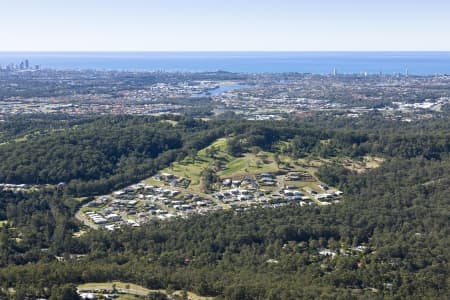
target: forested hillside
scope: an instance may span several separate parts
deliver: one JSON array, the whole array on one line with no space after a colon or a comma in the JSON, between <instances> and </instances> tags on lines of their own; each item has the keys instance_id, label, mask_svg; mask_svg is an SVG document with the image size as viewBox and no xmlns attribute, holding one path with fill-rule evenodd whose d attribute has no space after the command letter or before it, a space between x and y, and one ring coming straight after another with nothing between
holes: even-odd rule
<instances>
[{"instance_id":1,"label":"forested hillside","mask_svg":"<svg viewBox=\"0 0 450 300\"><path fill-rule=\"evenodd\" d=\"M0 203L0 296L18 299L50 296L55 289L70 283L100 282L114 280L133 282L152 289L186 290L223 299L442 299L449 298L449 238L450 146L448 122L438 120L425 123L401 124L374 118L360 120L358 125L324 117L315 121L307 119L276 122L255 122L229 119L202 121L185 118L104 117L55 131L46 131L23 141L11 141L0 146L2 180L11 180L13 174L26 182L55 183L66 181L65 187L43 186L37 190L15 191L1 191ZM165 222L156 221L140 228L124 228L113 232L99 230L79 234L81 225L72 218L79 203L73 196L86 195L99 186L108 191L144 177L205 147L221 136L229 138L228 151L237 155L258 147L294 157L325 157L330 162L320 167L318 175L323 182L343 189L346 199L337 205L304 207L293 205L276 209L256 209L239 212L228 211ZM384 157L384 163L378 168L358 174L339 164L339 157L348 156L356 159L368 154ZM34 172L17 169L20 161L27 161ZM59 179L60 170L65 170L64 163L69 167L64 181ZM41 169L52 171L53 176L41 177ZM15 293L7 295L8 288L15 288Z\"/></svg>"},{"instance_id":2,"label":"forested hillside","mask_svg":"<svg viewBox=\"0 0 450 300\"><path fill-rule=\"evenodd\" d=\"M442 153L450 152L450 135L444 124L436 123L444 128L431 131L422 128L417 134L411 125L398 128L396 124L386 125L381 120L369 129L370 124L373 120L365 120L361 125L367 129L356 129L334 120L313 120L295 121L263 122L238 120L196 121L182 117L171 117L179 120L166 121L158 118L120 116L81 120L77 126L75 121L61 120L57 122L50 120L56 128L63 126L66 128L46 130L42 122L34 121L35 127L44 129L33 132L28 129L19 130L8 142L0 145L0 182L11 183L54 184L73 181L73 193L85 194L93 192L96 188L85 189L79 186L84 183L88 186L95 182L102 191L148 176L167 164L209 144L213 139L226 136L230 138L230 151L237 155L254 147L259 147L266 150L273 150L278 141L292 141L288 147L278 150L296 157L316 155L326 158L347 155L353 157L361 157L367 154L381 155L391 157L411 158L419 156L429 159L439 159ZM9 126L3 124L4 132L12 134ZM30 133L21 136L22 131Z\"/></svg>"}]
</instances>

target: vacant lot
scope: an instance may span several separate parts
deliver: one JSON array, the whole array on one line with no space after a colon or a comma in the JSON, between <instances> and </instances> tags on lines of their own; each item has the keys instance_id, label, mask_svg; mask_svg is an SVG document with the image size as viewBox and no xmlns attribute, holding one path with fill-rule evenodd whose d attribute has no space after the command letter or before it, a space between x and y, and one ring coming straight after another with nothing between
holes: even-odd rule
<instances>
[{"instance_id":1,"label":"vacant lot","mask_svg":"<svg viewBox=\"0 0 450 300\"><path fill-rule=\"evenodd\" d=\"M135 284L118 281L114 281L112 282L88 283L79 285L78 288L81 291L91 291L91 292L103 290L112 290L114 286L121 294L119 298L120 300L137 299L144 299L138 296L145 296L150 293L154 293L158 292L166 294L166 290L151 290ZM198 300L209 300L215 298L209 297L203 297L191 292L188 292L189 299ZM176 294L180 295L183 291L176 291L172 294Z\"/></svg>"}]
</instances>

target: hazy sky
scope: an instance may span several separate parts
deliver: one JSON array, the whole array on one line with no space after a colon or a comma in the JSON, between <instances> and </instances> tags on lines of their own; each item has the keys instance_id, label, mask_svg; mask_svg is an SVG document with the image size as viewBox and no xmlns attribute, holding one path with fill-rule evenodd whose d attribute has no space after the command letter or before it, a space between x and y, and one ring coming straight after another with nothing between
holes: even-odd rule
<instances>
[{"instance_id":1,"label":"hazy sky","mask_svg":"<svg viewBox=\"0 0 450 300\"><path fill-rule=\"evenodd\" d=\"M160 51L255 50L264 51L279 50L283 51L334 50L450 50L450 0L444 0L265 0L67 0L0 0L0 51L134 51Z\"/></svg>"}]
</instances>

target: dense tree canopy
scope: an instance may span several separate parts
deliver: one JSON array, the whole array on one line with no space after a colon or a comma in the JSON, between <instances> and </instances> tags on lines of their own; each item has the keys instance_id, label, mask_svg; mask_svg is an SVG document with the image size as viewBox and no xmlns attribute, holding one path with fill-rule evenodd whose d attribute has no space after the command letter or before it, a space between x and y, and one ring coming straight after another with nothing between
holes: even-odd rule
<instances>
[{"instance_id":1,"label":"dense tree canopy","mask_svg":"<svg viewBox=\"0 0 450 300\"><path fill-rule=\"evenodd\" d=\"M163 122L159 118L105 117L59 131L46 133L22 142L13 142L0 146L1 157L12 162L1 164L1 175L6 180L13 172L13 164L28 159L33 168L66 169L59 164L75 164L87 156L86 164L67 171L69 184L63 189L50 186L34 192L18 192L2 191L0 195L0 220L9 220L0 230L0 291L4 294L8 287L15 287L19 296L57 296L71 291L71 284L117 280L132 282L151 288L183 289L224 299L382 299L443 299L449 297L449 196L450 188L449 123L437 121L426 124L401 124L372 119L362 120L358 129L342 120L321 120L314 123L310 120L292 120L280 122L252 122L241 120L215 120L207 122L179 117L175 123ZM112 183L111 178L123 178L145 167L152 171L174 160L206 146L223 135L231 139L230 151L242 152L254 147L287 153L295 158L313 155L326 157L380 155L386 160L380 167L358 175L331 161L320 168L317 175L325 182L346 191L345 199L336 205L303 207L294 205L276 209L257 209L241 212L228 211L166 222L155 222L137 229L125 228L114 232L90 231L79 237L74 236L80 225L72 218L78 204L72 197L76 190L84 192L97 188L101 179ZM324 249L339 254L327 257L319 252ZM283 148L279 141L292 141ZM25 176L26 171L19 171L16 176ZM98 172L88 172L90 168L97 168ZM206 170L204 176L213 180ZM114 186L105 185L109 192Z\"/></svg>"}]
</instances>

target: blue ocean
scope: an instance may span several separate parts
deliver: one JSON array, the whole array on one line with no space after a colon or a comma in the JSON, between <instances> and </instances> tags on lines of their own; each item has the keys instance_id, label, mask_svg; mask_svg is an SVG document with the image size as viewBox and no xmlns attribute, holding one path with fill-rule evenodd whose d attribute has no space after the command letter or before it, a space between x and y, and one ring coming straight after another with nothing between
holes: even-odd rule
<instances>
[{"instance_id":1,"label":"blue ocean","mask_svg":"<svg viewBox=\"0 0 450 300\"><path fill-rule=\"evenodd\" d=\"M450 74L450 52L0 52L0 65L18 64L27 58L32 66L38 65L42 68L65 69L125 70L134 71L186 71L190 72L213 71L222 71L252 73L275 73L292 72L322 74L330 74L335 69L338 74L359 74L367 72L369 74L403 74L407 72L412 75Z\"/></svg>"}]
</instances>

